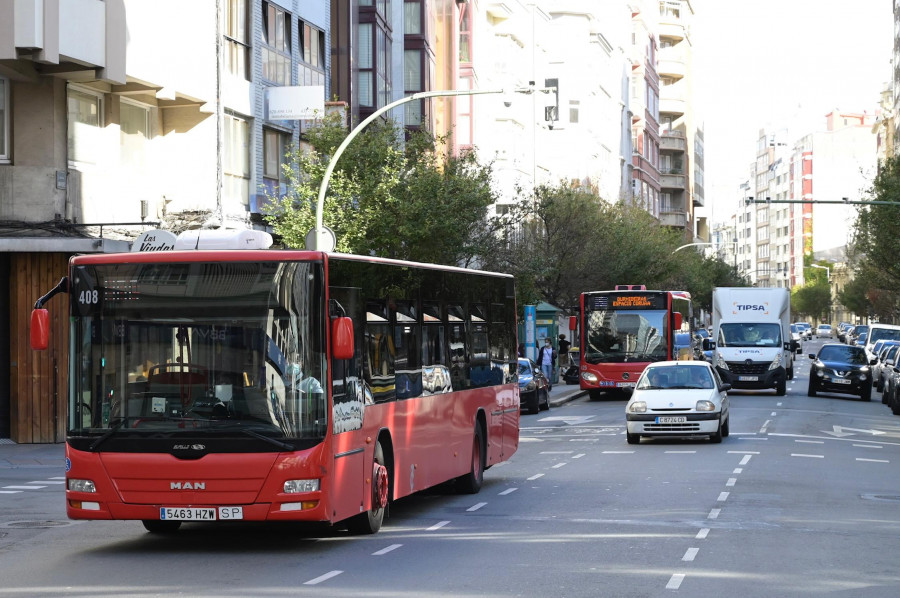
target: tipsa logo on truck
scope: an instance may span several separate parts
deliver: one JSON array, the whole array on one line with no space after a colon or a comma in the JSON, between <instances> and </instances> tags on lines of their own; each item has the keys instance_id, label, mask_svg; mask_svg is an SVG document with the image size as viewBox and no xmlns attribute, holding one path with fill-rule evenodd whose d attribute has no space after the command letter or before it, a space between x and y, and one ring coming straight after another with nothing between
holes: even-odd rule
<instances>
[{"instance_id":1,"label":"tipsa logo on truck","mask_svg":"<svg viewBox=\"0 0 900 598\"><path fill-rule=\"evenodd\" d=\"M761 312L765 315L769 314L768 309L768 303L760 304L740 304L735 302L734 304L735 310L732 314L736 314L739 312L746 312L748 311Z\"/></svg>"}]
</instances>

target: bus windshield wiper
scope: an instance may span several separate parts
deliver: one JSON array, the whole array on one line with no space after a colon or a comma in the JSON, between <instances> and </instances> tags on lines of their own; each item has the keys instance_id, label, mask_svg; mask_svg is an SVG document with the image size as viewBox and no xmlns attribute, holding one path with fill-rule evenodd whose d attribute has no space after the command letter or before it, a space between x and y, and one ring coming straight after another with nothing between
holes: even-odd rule
<instances>
[{"instance_id":1,"label":"bus windshield wiper","mask_svg":"<svg viewBox=\"0 0 900 598\"><path fill-rule=\"evenodd\" d=\"M238 425L219 428L219 430L229 432L236 431L255 438L262 440L286 451L294 451L295 447L291 444L281 441L251 429Z\"/></svg>"},{"instance_id":2,"label":"bus windshield wiper","mask_svg":"<svg viewBox=\"0 0 900 598\"><path fill-rule=\"evenodd\" d=\"M127 420L126 418L123 418L118 421L106 432L90 445L89 450L92 452L96 451L99 446L115 434L115 432L119 429L125 424Z\"/></svg>"}]
</instances>

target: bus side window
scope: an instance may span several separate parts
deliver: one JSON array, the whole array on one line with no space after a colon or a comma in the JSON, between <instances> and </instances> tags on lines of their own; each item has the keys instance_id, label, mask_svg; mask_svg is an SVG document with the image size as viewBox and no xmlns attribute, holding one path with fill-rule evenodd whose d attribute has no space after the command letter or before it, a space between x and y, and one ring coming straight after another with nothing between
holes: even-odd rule
<instances>
[{"instance_id":1,"label":"bus side window","mask_svg":"<svg viewBox=\"0 0 900 598\"><path fill-rule=\"evenodd\" d=\"M393 340L390 334L390 328L387 309L384 301L368 301L366 309L366 328L365 332L366 350L366 361L365 378L371 389L376 403L393 400L396 396Z\"/></svg>"},{"instance_id":2,"label":"bus side window","mask_svg":"<svg viewBox=\"0 0 900 598\"><path fill-rule=\"evenodd\" d=\"M452 388L455 392L469 387L469 373L468 368L469 362L465 323L465 311L460 304L448 305L448 337L450 356L450 371Z\"/></svg>"}]
</instances>

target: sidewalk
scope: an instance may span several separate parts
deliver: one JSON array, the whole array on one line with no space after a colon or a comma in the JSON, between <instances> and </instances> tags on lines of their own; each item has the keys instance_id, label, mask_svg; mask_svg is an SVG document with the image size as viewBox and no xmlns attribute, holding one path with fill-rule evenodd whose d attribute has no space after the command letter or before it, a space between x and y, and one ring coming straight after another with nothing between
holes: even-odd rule
<instances>
[{"instance_id":1,"label":"sidewalk","mask_svg":"<svg viewBox=\"0 0 900 598\"><path fill-rule=\"evenodd\" d=\"M65 443L53 444L17 444L7 439L0 439L0 470L7 469L16 469L26 467L49 467L58 468L60 472L64 471L65 465L64 461Z\"/></svg>"},{"instance_id":2,"label":"sidewalk","mask_svg":"<svg viewBox=\"0 0 900 598\"><path fill-rule=\"evenodd\" d=\"M586 395L586 391L582 391L578 385L570 385L563 383L557 383L552 388L549 399L552 407L556 407Z\"/></svg>"}]
</instances>

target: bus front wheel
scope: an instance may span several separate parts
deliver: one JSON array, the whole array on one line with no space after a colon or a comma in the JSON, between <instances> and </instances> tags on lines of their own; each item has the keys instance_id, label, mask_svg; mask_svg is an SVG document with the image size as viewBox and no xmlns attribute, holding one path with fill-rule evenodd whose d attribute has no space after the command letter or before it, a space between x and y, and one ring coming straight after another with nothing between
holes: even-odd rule
<instances>
[{"instance_id":1,"label":"bus front wheel","mask_svg":"<svg viewBox=\"0 0 900 598\"><path fill-rule=\"evenodd\" d=\"M373 534L379 531L383 523L385 513L388 507L389 493L389 473L386 468L384 455L381 443L376 441L372 468L371 489L371 504L369 510L352 517L348 523L348 530L354 534Z\"/></svg>"}]
</instances>

